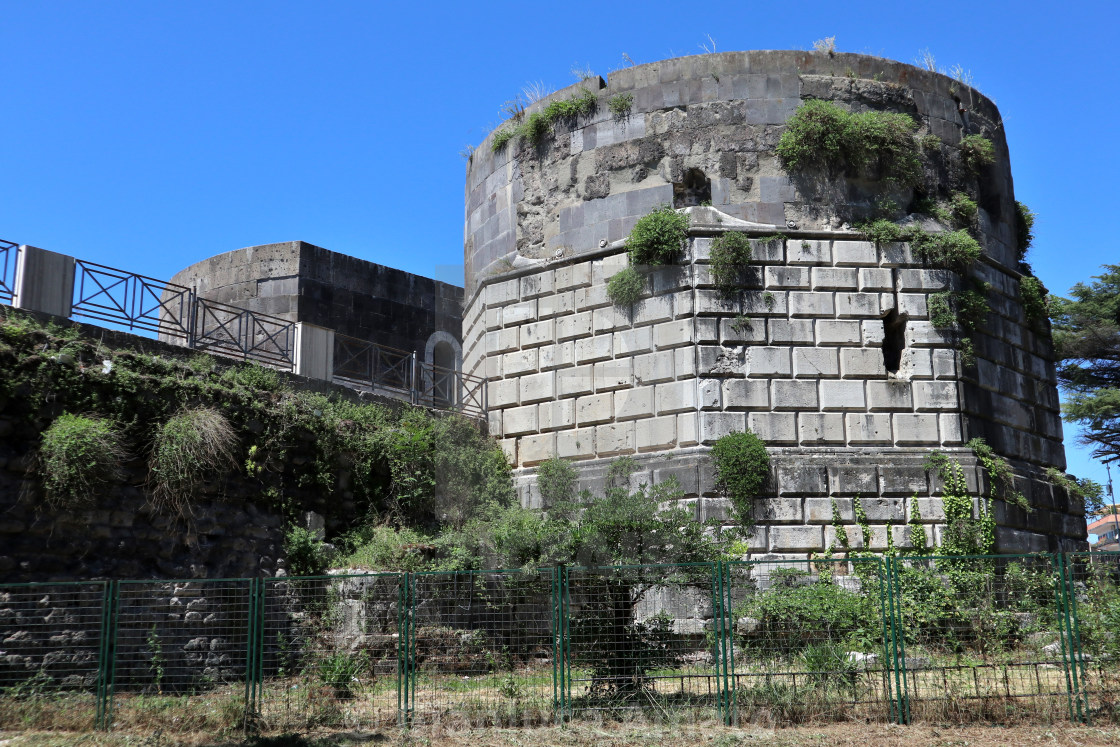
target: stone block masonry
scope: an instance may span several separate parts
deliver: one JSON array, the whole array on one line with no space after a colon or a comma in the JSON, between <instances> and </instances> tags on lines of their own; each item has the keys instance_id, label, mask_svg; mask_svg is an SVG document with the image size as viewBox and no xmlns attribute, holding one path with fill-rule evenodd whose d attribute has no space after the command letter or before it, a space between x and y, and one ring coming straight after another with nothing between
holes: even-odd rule
<instances>
[{"instance_id":1,"label":"stone block masonry","mask_svg":"<svg viewBox=\"0 0 1120 747\"><path fill-rule=\"evenodd\" d=\"M832 499L846 522L854 521L853 502L859 499L873 522L872 543L898 533L912 504L921 510L928 539L940 541L939 481L922 468L922 459L936 448L963 462L978 495L991 493L965 443L982 436L1036 495L1063 503L1060 511L997 511L1001 550L1074 549L1085 537L1075 506L1041 477L1047 467L1065 467L1049 331L1029 324L1019 303L1014 195L999 111L978 92L969 91L967 118L955 102L961 85L939 74L860 55L743 51L635 66L554 94L529 108L529 113L588 88L601 99L631 93L634 106L625 118L606 109L556 126L553 136L533 149L515 139L495 151L486 140L469 161L466 187L464 371L487 378L492 428L515 466L525 504L533 504L535 466L554 455L575 460L592 488L611 458L629 455L648 467L648 480L675 474L698 517L729 519L725 499L714 486L707 454L716 438L748 428L766 441L774 466L751 551L796 556L823 551L833 540ZM950 160L963 134L979 134L992 140L997 162L972 186L980 213L976 235L984 253L972 272L989 284L990 313L973 338L975 362L961 359L958 330L935 327L929 317L929 295L961 287L957 274L922 262L906 244L877 244L847 227L866 217L883 190L842 176L825 191L813 176L788 174L774 152L789 117L807 99L828 100L850 111L893 110L913 116L920 135L936 134ZM631 308L616 308L607 295L607 280L627 264L625 238L638 219L666 203L690 214L688 247L670 267L642 268L645 292ZM712 240L730 230L752 238L752 264L741 272L739 289L728 297L711 282ZM930 175L945 194L957 187L942 173Z\"/></svg>"}]
</instances>

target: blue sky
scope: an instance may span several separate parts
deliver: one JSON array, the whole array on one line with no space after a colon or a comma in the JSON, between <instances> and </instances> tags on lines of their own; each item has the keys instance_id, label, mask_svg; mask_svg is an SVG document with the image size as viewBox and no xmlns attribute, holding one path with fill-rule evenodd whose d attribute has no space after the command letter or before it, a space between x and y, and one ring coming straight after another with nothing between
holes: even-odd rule
<instances>
[{"instance_id":1,"label":"blue sky","mask_svg":"<svg viewBox=\"0 0 1120 747\"><path fill-rule=\"evenodd\" d=\"M103 2L0 0L0 98L0 237L163 278L200 259L243 246L298 239L442 280L461 278L464 158L459 154L501 121L500 105L534 81L555 89L573 83L572 67L589 67L602 76L621 66L705 51L810 48L814 40L835 35L837 48L912 62L927 48L944 68L961 64L1004 114L1017 196L1039 214L1032 264L1047 286L1058 294L1120 259L1115 233L1120 99L1112 93L1120 4L1114 2L986 2L945 5L891 2L645 3L545 3L199 2ZM1074 446L1073 429L1066 427L1071 472L1105 482L1105 469Z\"/></svg>"}]
</instances>

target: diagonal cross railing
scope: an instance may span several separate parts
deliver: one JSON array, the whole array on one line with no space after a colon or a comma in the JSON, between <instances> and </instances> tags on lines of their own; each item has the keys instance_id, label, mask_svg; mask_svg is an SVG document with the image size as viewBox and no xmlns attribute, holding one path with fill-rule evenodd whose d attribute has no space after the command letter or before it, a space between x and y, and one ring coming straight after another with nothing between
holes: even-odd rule
<instances>
[{"instance_id":1,"label":"diagonal cross railing","mask_svg":"<svg viewBox=\"0 0 1120 747\"><path fill-rule=\"evenodd\" d=\"M418 402L443 409L449 409L472 415L483 416L486 411L486 393L485 380L459 371L421 362L418 366L419 372Z\"/></svg>"},{"instance_id":2,"label":"diagonal cross railing","mask_svg":"<svg viewBox=\"0 0 1120 747\"><path fill-rule=\"evenodd\" d=\"M144 330L190 344L195 296L191 288L83 260L75 260L75 274L74 295L71 310L73 316L121 324L132 330Z\"/></svg>"},{"instance_id":3,"label":"diagonal cross railing","mask_svg":"<svg viewBox=\"0 0 1120 747\"><path fill-rule=\"evenodd\" d=\"M192 347L223 355L260 361L279 369L290 371L294 369L294 351L295 323L281 318L202 298L196 296Z\"/></svg>"},{"instance_id":4,"label":"diagonal cross railing","mask_svg":"<svg viewBox=\"0 0 1120 747\"><path fill-rule=\"evenodd\" d=\"M358 388L366 388L371 391L386 390L411 396L414 386L415 353L375 344L369 341L342 335L336 333L334 337L334 359L333 378L335 382Z\"/></svg>"},{"instance_id":5,"label":"diagonal cross railing","mask_svg":"<svg viewBox=\"0 0 1120 747\"><path fill-rule=\"evenodd\" d=\"M0 301L11 302L14 296L16 267L18 252L18 244L0 239Z\"/></svg>"}]
</instances>

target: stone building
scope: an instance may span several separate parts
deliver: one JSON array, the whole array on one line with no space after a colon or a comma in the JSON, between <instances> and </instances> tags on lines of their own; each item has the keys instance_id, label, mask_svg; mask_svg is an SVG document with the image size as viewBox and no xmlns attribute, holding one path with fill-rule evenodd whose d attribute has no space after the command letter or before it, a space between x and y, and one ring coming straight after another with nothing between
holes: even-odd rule
<instances>
[{"instance_id":1,"label":"stone building","mask_svg":"<svg viewBox=\"0 0 1120 747\"><path fill-rule=\"evenodd\" d=\"M338 334L409 352L415 351L422 361L453 370L461 367L461 315L463 288L328 250L305 242L295 241L244 248L210 257L178 272L170 282L194 288L201 297L257 312L335 330Z\"/></svg>"},{"instance_id":2,"label":"stone building","mask_svg":"<svg viewBox=\"0 0 1120 747\"><path fill-rule=\"evenodd\" d=\"M677 475L699 518L728 518L728 502L715 487L708 454L711 443L728 432L749 429L766 441L773 461L768 496L758 502L753 552L802 555L822 551L834 541L833 500L845 522L853 521L853 500L860 499L872 525L872 547L884 549L888 530L900 546L908 541L904 524L916 500L930 542L941 541L940 478L922 465L933 449L961 461L974 494L991 496L994 488L966 442L980 436L1012 465L1016 487L1032 510L994 501L998 548L1004 552L1081 548L1086 536L1081 507L1045 477L1046 468L1065 468L1050 330L1027 319L1021 300L1014 192L1002 122L996 106L982 94L943 75L864 55L758 51L702 55L633 66L558 92L526 109L524 117L589 90L599 104L593 114L556 122L539 144L495 132L473 153L466 174L464 371L488 380L489 427L514 462L523 502L536 504L535 465L554 455L578 461L585 484L600 480L611 458L633 454L647 481ZM774 151L796 108L809 99L832 101L849 111L896 111L914 117L927 156L920 190L846 175L824 180L786 172ZM851 226L893 206L900 221L924 197L945 198L962 183L979 205L974 232L984 252L969 272L985 284L991 311L973 338L975 361L963 360L957 331L936 326L930 319L930 297L962 288L960 276L922 261L907 243L875 243ZM606 280L627 264L625 237L638 219L663 204L686 210L692 216L685 255L671 266L645 270L645 293L633 307L619 308L607 297ZM754 242L754 262L737 297L729 300L713 286L708 262L713 239L728 231L783 239ZM976 134L992 142L995 161L973 176L962 171L961 139ZM931 230L942 230L932 220L909 216Z\"/></svg>"}]
</instances>

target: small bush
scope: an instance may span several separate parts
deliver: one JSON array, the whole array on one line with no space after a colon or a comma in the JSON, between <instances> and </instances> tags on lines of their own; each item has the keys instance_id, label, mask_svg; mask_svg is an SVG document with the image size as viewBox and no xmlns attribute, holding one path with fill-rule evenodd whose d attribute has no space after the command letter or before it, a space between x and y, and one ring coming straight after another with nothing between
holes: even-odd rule
<instances>
[{"instance_id":1,"label":"small bush","mask_svg":"<svg viewBox=\"0 0 1120 747\"><path fill-rule=\"evenodd\" d=\"M1016 200L1016 232L1018 259L1021 263L1025 258L1028 250L1033 243L1034 237L1033 227L1037 216L1023 203Z\"/></svg>"},{"instance_id":2,"label":"small bush","mask_svg":"<svg viewBox=\"0 0 1120 747\"><path fill-rule=\"evenodd\" d=\"M640 273L632 267L627 267L609 278L607 288L608 296L615 305L627 307L631 305L639 299L644 288L644 279Z\"/></svg>"},{"instance_id":3,"label":"small bush","mask_svg":"<svg viewBox=\"0 0 1120 747\"><path fill-rule=\"evenodd\" d=\"M1025 276L1020 279L1020 298L1026 318L1033 323L1037 323L1049 318L1049 300L1047 290L1039 279L1033 276Z\"/></svg>"},{"instance_id":4,"label":"small bush","mask_svg":"<svg viewBox=\"0 0 1120 747\"><path fill-rule=\"evenodd\" d=\"M552 130L551 122L545 117L544 112L535 112L527 117L516 133L535 146L540 145Z\"/></svg>"},{"instance_id":5,"label":"small bush","mask_svg":"<svg viewBox=\"0 0 1120 747\"><path fill-rule=\"evenodd\" d=\"M974 262L980 258L982 250L978 242L965 229L946 233L929 233L919 230L911 232L909 240L915 256L932 265L963 272Z\"/></svg>"},{"instance_id":6,"label":"small bush","mask_svg":"<svg viewBox=\"0 0 1120 747\"><path fill-rule=\"evenodd\" d=\"M962 162L966 169L977 175L981 170L995 162L994 146L990 140L979 135L970 135L962 138L959 147Z\"/></svg>"},{"instance_id":7,"label":"small bush","mask_svg":"<svg viewBox=\"0 0 1120 747\"><path fill-rule=\"evenodd\" d=\"M737 512L741 524L748 527L752 522L752 501L757 496L769 477L770 460L763 441L751 432L735 432L719 438L712 447L711 455L715 468L718 485L725 490Z\"/></svg>"},{"instance_id":8,"label":"small bush","mask_svg":"<svg viewBox=\"0 0 1120 747\"><path fill-rule=\"evenodd\" d=\"M331 550L310 531L302 527L293 525L288 530L285 536L284 547L287 573L292 576L321 576L326 572L332 555Z\"/></svg>"},{"instance_id":9,"label":"small bush","mask_svg":"<svg viewBox=\"0 0 1120 747\"><path fill-rule=\"evenodd\" d=\"M795 172L814 168L837 173L846 172L853 176L872 176L908 185L916 184L922 176L922 167L913 133L915 129L914 120L906 114L872 111L853 114L830 102L810 100L801 105L790 119L787 129L781 136L776 151L785 168Z\"/></svg>"},{"instance_id":10,"label":"small bush","mask_svg":"<svg viewBox=\"0 0 1120 747\"><path fill-rule=\"evenodd\" d=\"M942 139L934 134L927 134L921 138L920 143L923 150L930 152L939 152L942 145Z\"/></svg>"},{"instance_id":11,"label":"small bush","mask_svg":"<svg viewBox=\"0 0 1120 747\"><path fill-rule=\"evenodd\" d=\"M229 470L234 465L237 439L234 429L224 415L212 408L203 407L182 410L159 427L156 433L150 459L151 500L156 509L180 516L191 514L191 503L206 481Z\"/></svg>"},{"instance_id":12,"label":"small bush","mask_svg":"<svg viewBox=\"0 0 1120 747\"><path fill-rule=\"evenodd\" d=\"M537 474L538 484L544 508L549 508L558 504L575 500L578 474L574 466L566 460L555 456L540 464Z\"/></svg>"},{"instance_id":13,"label":"small bush","mask_svg":"<svg viewBox=\"0 0 1120 747\"><path fill-rule=\"evenodd\" d=\"M372 526L366 525L346 535L343 542L350 551L337 559L336 567L377 571L410 572L423 570L426 565L425 548L430 547L431 539L410 528L397 529L387 526ZM301 559L309 556L306 550L301 550ZM313 560L312 567L319 562Z\"/></svg>"},{"instance_id":14,"label":"small bush","mask_svg":"<svg viewBox=\"0 0 1120 747\"><path fill-rule=\"evenodd\" d=\"M723 234L714 240L711 247L710 268L711 277L718 290L725 295L731 295L738 289L741 270L750 264L752 256L751 242L745 234L732 232Z\"/></svg>"},{"instance_id":15,"label":"small bush","mask_svg":"<svg viewBox=\"0 0 1120 747\"><path fill-rule=\"evenodd\" d=\"M954 192L950 198L949 210L957 226L964 228L970 228L976 225L978 214L978 207L976 201L970 198L967 194L960 192Z\"/></svg>"},{"instance_id":16,"label":"small bush","mask_svg":"<svg viewBox=\"0 0 1120 747\"><path fill-rule=\"evenodd\" d=\"M664 206L637 220L626 242L631 265L662 265L672 263L684 247L690 222L687 214L678 212L669 206Z\"/></svg>"},{"instance_id":17,"label":"small bush","mask_svg":"<svg viewBox=\"0 0 1120 747\"><path fill-rule=\"evenodd\" d=\"M630 93L621 93L608 99L608 108L614 117L620 119L629 116L633 103L633 95Z\"/></svg>"},{"instance_id":18,"label":"small bush","mask_svg":"<svg viewBox=\"0 0 1120 747\"><path fill-rule=\"evenodd\" d=\"M43 433L38 462L46 502L54 509L73 508L90 505L96 500L97 494L121 476L120 463L128 457L122 440L109 421L96 417L63 413Z\"/></svg>"}]
</instances>

